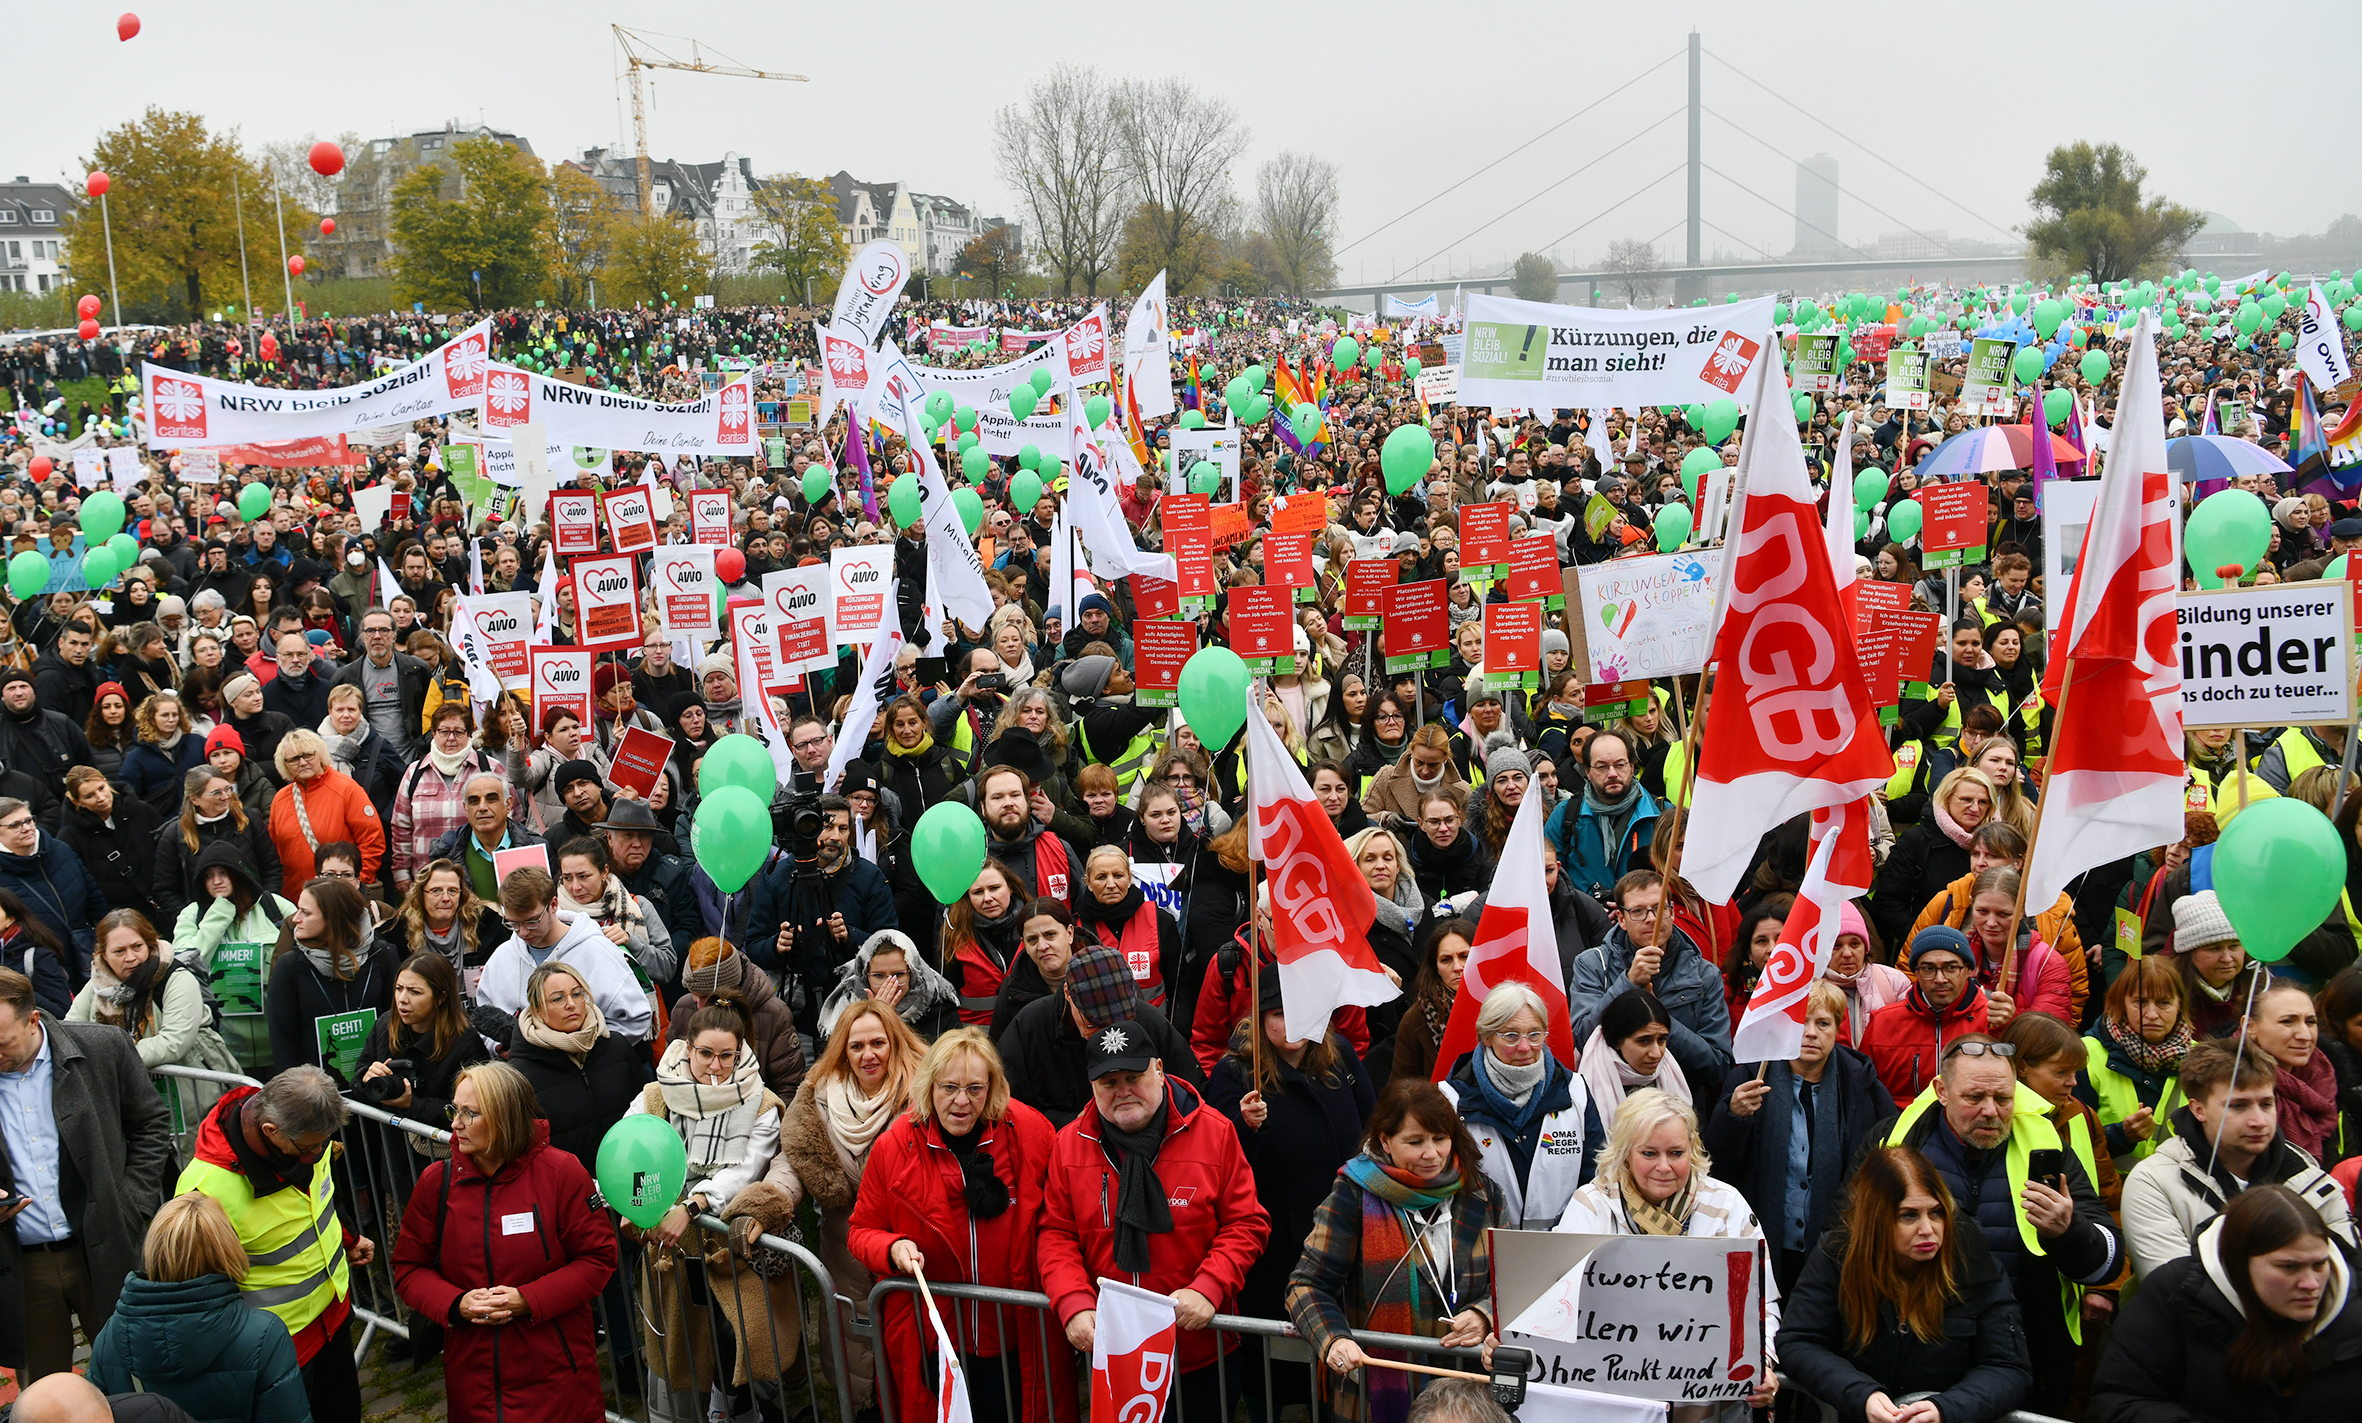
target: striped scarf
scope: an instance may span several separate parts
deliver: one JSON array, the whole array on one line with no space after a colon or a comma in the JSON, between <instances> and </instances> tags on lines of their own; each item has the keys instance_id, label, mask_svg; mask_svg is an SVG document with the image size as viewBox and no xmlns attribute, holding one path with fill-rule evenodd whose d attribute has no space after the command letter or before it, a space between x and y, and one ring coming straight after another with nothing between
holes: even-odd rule
<instances>
[{"instance_id":1,"label":"striped scarf","mask_svg":"<svg viewBox=\"0 0 2362 1423\"><path fill-rule=\"evenodd\" d=\"M1417 1218L1440 1208L1450 1237L1452 1205L1465 1178L1456 1168L1434 1182L1414 1183L1407 1174L1365 1152L1346 1164L1342 1171L1363 1188L1359 1294L1367 1313L1361 1329L1407 1335L1431 1334L1433 1318L1451 1312L1444 1302L1433 1299L1433 1273L1425 1271L1414 1235L1422 1224ZM1368 1405L1362 1412L1363 1419L1399 1419L1406 1416L1412 1391L1412 1376L1393 1370L1363 1370L1361 1382ZM1448 1253L1434 1264L1448 1276L1454 1269ZM1396 1357L1388 1350L1379 1357Z\"/></svg>"}]
</instances>

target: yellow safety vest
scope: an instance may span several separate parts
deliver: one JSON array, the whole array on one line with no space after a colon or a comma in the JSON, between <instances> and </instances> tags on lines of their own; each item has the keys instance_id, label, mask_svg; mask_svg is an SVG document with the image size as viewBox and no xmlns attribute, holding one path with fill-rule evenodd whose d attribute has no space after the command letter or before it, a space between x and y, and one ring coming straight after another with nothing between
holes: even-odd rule
<instances>
[{"instance_id":1,"label":"yellow safety vest","mask_svg":"<svg viewBox=\"0 0 2362 1423\"><path fill-rule=\"evenodd\" d=\"M1686 810L1693 788L1685 786L1687 743L1678 739L1670 743L1664 767L1665 800Z\"/></svg>"},{"instance_id":2,"label":"yellow safety vest","mask_svg":"<svg viewBox=\"0 0 2362 1423\"><path fill-rule=\"evenodd\" d=\"M1116 776L1119 796L1128 795L1135 783L1147 774L1160 750L1161 737L1154 729L1144 729L1131 738L1118 759L1107 763ZM1087 761L1097 762L1102 759L1089 746L1087 730L1079 719L1075 724L1080 746Z\"/></svg>"},{"instance_id":3,"label":"yellow safety vest","mask_svg":"<svg viewBox=\"0 0 2362 1423\"><path fill-rule=\"evenodd\" d=\"M2328 763L2314 748L2312 741L2301 728L2292 726L2284 730L2275 741L2282 751L2288 776L2291 783L2305 771Z\"/></svg>"},{"instance_id":4,"label":"yellow safety vest","mask_svg":"<svg viewBox=\"0 0 2362 1423\"><path fill-rule=\"evenodd\" d=\"M192 1162L179 1176L176 1191L200 1191L222 1205L246 1250L248 1271L240 1287L244 1304L278 1315L293 1337L349 1295L349 1273L335 1207L331 1154L324 1151L315 1163L307 1192L284 1189L257 1198L246 1176L203 1160Z\"/></svg>"},{"instance_id":5,"label":"yellow safety vest","mask_svg":"<svg viewBox=\"0 0 2362 1423\"><path fill-rule=\"evenodd\" d=\"M2206 772L2192 766L2185 790L2185 810L2203 811L2216 816L2218 823L2226 823L2242 808L2239 790L2242 779L2235 770L2216 785ZM2248 804L2275 797L2278 793L2250 770L2244 778Z\"/></svg>"},{"instance_id":6,"label":"yellow safety vest","mask_svg":"<svg viewBox=\"0 0 2362 1423\"><path fill-rule=\"evenodd\" d=\"M2086 1038L2086 1079L2100 1100L2097 1113L2104 1127L2123 1122L2143 1105L2133 1080L2107 1065L2107 1042L2096 1036ZM2150 1156L2172 1133L2168 1118L2185 1102L2177 1075L2169 1074L2153 1114L2156 1127L2148 1139L2134 1142L2131 1154L2132 1165Z\"/></svg>"},{"instance_id":7,"label":"yellow safety vest","mask_svg":"<svg viewBox=\"0 0 2362 1423\"><path fill-rule=\"evenodd\" d=\"M1894 752L1895 770L1886 784L1885 795L1889 804L1910 794L1920 768L1929 750L1924 740L1915 739L1906 742Z\"/></svg>"}]
</instances>

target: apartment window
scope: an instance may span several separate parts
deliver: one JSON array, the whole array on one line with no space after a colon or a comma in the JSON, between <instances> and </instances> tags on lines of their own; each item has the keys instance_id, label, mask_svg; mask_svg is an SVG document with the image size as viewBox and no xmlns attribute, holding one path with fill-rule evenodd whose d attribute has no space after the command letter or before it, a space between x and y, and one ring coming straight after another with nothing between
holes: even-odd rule
<instances>
[{"instance_id":1,"label":"apartment window","mask_svg":"<svg viewBox=\"0 0 2362 1423\"><path fill-rule=\"evenodd\" d=\"M38 290L45 293L49 291L51 279L48 275L44 274L37 277Z\"/></svg>"},{"instance_id":2,"label":"apartment window","mask_svg":"<svg viewBox=\"0 0 2362 1423\"><path fill-rule=\"evenodd\" d=\"M36 208L31 211L31 221L37 224L49 224L55 222L55 215L53 210L44 208Z\"/></svg>"},{"instance_id":3,"label":"apartment window","mask_svg":"<svg viewBox=\"0 0 2362 1423\"><path fill-rule=\"evenodd\" d=\"M15 225L19 219L17 213L11 209L0 208L0 225Z\"/></svg>"}]
</instances>

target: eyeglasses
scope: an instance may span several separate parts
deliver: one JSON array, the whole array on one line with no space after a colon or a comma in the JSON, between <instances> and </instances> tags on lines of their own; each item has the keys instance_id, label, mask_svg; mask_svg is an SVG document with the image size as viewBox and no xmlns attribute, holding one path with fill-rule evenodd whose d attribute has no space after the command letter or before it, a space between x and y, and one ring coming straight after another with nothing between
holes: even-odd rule
<instances>
[{"instance_id":1,"label":"eyeglasses","mask_svg":"<svg viewBox=\"0 0 2362 1423\"><path fill-rule=\"evenodd\" d=\"M2014 1057L2017 1050L2016 1045L2005 1042L1964 1041L1951 1044L1941 1055L1940 1062L1956 1056L1980 1057L1989 1056L2006 1059Z\"/></svg>"},{"instance_id":2,"label":"eyeglasses","mask_svg":"<svg viewBox=\"0 0 2362 1423\"><path fill-rule=\"evenodd\" d=\"M989 1085L984 1083L968 1084L955 1084L937 1081L934 1085L934 1092L955 1100L966 1099L984 1100L989 1094Z\"/></svg>"},{"instance_id":3,"label":"eyeglasses","mask_svg":"<svg viewBox=\"0 0 2362 1423\"><path fill-rule=\"evenodd\" d=\"M1622 918L1638 920L1652 920L1658 917L1663 909L1660 905L1620 907L1616 911Z\"/></svg>"},{"instance_id":4,"label":"eyeglasses","mask_svg":"<svg viewBox=\"0 0 2362 1423\"><path fill-rule=\"evenodd\" d=\"M1397 711L1381 711L1375 716L1375 721L1383 723L1388 722L1400 723L1405 720L1404 714Z\"/></svg>"},{"instance_id":5,"label":"eyeglasses","mask_svg":"<svg viewBox=\"0 0 2362 1423\"><path fill-rule=\"evenodd\" d=\"M523 933L529 928L543 922L552 912L547 906L523 920L513 919L504 914L500 916L503 922L512 932Z\"/></svg>"},{"instance_id":6,"label":"eyeglasses","mask_svg":"<svg viewBox=\"0 0 2362 1423\"><path fill-rule=\"evenodd\" d=\"M14 834L32 828L35 823L35 818L28 814L0 824L0 833L7 833Z\"/></svg>"},{"instance_id":7,"label":"eyeglasses","mask_svg":"<svg viewBox=\"0 0 2362 1423\"><path fill-rule=\"evenodd\" d=\"M1493 1034L1494 1040L1506 1046L1518 1046L1525 1045L1542 1046L1547 1042L1548 1036L1547 1030L1529 1032L1503 1031Z\"/></svg>"},{"instance_id":8,"label":"eyeglasses","mask_svg":"<svg viewBox=\"0 0 2362 1423\"><path fill-rule=\"evenodd\" d=\"M317 872L319 878L338 879L348 881L357 881L357 873L350 870L334 870L322 869Z\"/></svg>"},{"instance_id":9,"label":"eyeglasses","mask_svg":"<svg viewBox=\"0 0 2362 1423\"><path fill-rule=\"evenodd\" d=\"M1957 978L1965 976L1969 972L1968 965L1955 962L1950 964L1927 964L1915 965L1912 971L1915 976L1922 977Z\"/></svg>"},{"instance_id":10,"label":"eyeglasses","mask_svg":"<svg viewBox=\"0 0 2362 1423\"><path fill-rule=\"evenodd\" d=\"M446 1118L451 1125L460 1126L482 1120L484 1115L480 1110L454 1105L447 1105L445 1111Z\"/></svg>"},{"instance_id":11,"label":"eyeglasses","mask_svg":"<svg viewBox=\"0 0 2362 1423\"><path fill-rule=\"evenodd\" d=\"M798 742L791 743L791 750L798 753L810 752L817 749L826 744L826 738L806 738Z\"/></svg>"},{"instance_id":12,"label":"eyeglasses","mask_svg":"<svg viewBox=\"0 0 2362 1423\"><path fill-rule=\"evenodd\" d=\"M584 1004L590 1003L590 996L586 990L578 988L570 991L562 990L545 996L545 1005Z\"/></svg>"}]
</instances>

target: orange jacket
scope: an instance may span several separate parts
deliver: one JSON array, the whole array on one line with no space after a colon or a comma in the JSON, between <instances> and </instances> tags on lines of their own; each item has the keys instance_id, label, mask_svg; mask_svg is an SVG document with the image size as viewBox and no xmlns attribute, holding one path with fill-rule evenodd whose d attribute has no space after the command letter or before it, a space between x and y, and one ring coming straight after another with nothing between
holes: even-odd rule
<instances>
[{"instance_id":1,"label":"orange jacket","mask_svg":"<svg viewBox=\"0 0 2362 1423\"><path fill-rule=\"evenodd\" d=\"M2075 923L2073 903L2062 893L2053 906L2034 915L2035 934L2058 953L2068 967L2073 1014L2070 1026L2080 1025L2090 988L2085 952ZM1973 874L1954 880L1928 902L1913 925L1909 935L1914 938L1920 930L1940 923L1967 931ZM1908 937L1903 946L1891 946L1899 959L1907 958Z\"/></svg>"},{"instance_id":2,"label":"orange jacket","mask_svg":"<svg viewBox=\"0 0 2362 1423\"><path fill-rule=\"evenodd\" d=\"M299 817L296 805L297 788L293 783L278 790L272 802L268 828L282 865L284 883L296 891L316 876L314 847L349 840L360 850L362 861L359 886L364 892L378 880L386 849L385 829L367 793L351 777L331 768L303 789L304 815ZM310 834L305 833L304 819L309 821Z\"/></svg>"}]
</instances>

